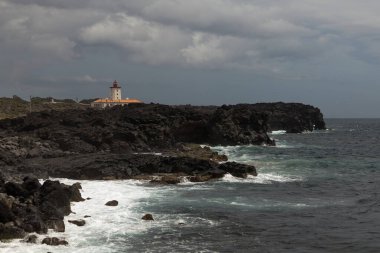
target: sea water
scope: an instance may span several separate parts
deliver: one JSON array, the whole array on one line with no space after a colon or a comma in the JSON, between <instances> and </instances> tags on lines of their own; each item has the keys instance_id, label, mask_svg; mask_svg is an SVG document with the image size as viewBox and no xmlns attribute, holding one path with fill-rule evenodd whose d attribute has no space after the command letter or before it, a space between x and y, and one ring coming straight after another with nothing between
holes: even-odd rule
<instances>
[{"instance_id":1,"label":"sea water","mask_svg":"<svg viewBox=\"0 0 380 253\"><path fill-rule=\"evenodd\" d=\"M74 203L72 207L74 213L64 219L82 219L87 214L86 226L80 227L66 222L66 233L49 233L49 235L64 238L69 242L69 246L28 245L17 240L0 244L0 252L81 252L85 253L108 252L366 252L380 252L380 144L380 120L327 119L328 130L299 134L285 134L281 132L274 132L271 137L276 139L277 147L240 146L230 147L212 147L216 150L229 156L230 160L255 165L259 176L242 179L227 175L221 180L203 183L193 183L187 182L174 186L156 186L143 181L81 181L83 197L91 199L78 203ZM145 213L152 213L155 220L151 222L140 220ZM105 206L106 201L119 200L119 205L115 207ZM70 184L77 181L59 179L65 183ZM39 240L43 239L44 235L39 235Z\"/></svg>"}]
</instances>

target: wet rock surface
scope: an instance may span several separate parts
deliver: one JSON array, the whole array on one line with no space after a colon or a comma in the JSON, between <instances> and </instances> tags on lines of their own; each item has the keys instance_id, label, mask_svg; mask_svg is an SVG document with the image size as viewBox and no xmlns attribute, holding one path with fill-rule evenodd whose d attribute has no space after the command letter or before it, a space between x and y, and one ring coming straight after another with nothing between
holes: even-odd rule
<instances>
[{"instance_id":1,"label":"wet rock surface","mask_svg":"<svg viewBox=\"0 0 380 253\"><path fill-rule=\"evenodd\" d=\"M115 207L113 206L118 206L118 201L116 200L113 200L109 201L104 205L109 206Z\"/></svg>"},{"instance_id":2,"label":"wet rock surface","mask_svg":"<svg viewBox=\"0 0 380 253\"><path fill-rule=\"evenodd\" d=\"M78 226L84 226L86 223L86 221L81 219L79 220L68 220L68 222L74 224Z\"/></svg>"},{"instance_id":3,"label":"wet rock surface","mask_svg":"<svg viewBox=\"0 0 380 253\"><path fill-rule=\"evenodd\" d=\"M30 235L26 237L24 241L24 242L34 244L38 243L37 242L38 237L35 235Z\"/></svg>"},{"instance_id":4,"label":"wet rock surface","mask_svg":"<svg viewBox=\"0 0 380 253\"><path fill-rule=\"evenodd\" d=\"M71 213L70 202L75 201L72 196L71 189L73 186L64 185L58 181L47 180L41 185L36 178L28 176L24 178L22 182L9 182L3 183L4 187L0 187L0 240L22 238L29 233L35 232L39 234L44 234L50 228L58 232L64 232L65 228L63 220L64 216ZM28 237L33 242L32 236Z\"/></svg>"},{"instance_id":5,"label":"wet rock surface","mask_svg":"<svg viewBox=\"0 0 380 253\"><path fill-rule=\"evenodd\" d=\"M31 159L28 164L23 164L22 166L13 168L13 174L32 173L39 177L44 177L67 178L81 180L104 180L127 179L144 179L143 177L149 175L168 173L180 173L184 176L195 176L212 175L222 177L225 173L230 173L236 176L245 178L248 175L256 175L256 168L252 165L243 165L228 162L220 164L216 161L189 157L175 157L150 154L121 154L99 153L97 154L83 154L73 155L68 159L63 157L42 159L40 158ZM75 194L73 196L71 189L75 186L71 186L67 191L71 200L80 201ZM66 202L69 200L61 200Z\"/></svg>"},{"instance_id":6,"label":"wet rock surface","mask_svg":"<svg viewBox=\"0 0 380 253\"><path fill-rule=\"evenodd\" d=\"M146 214L140 219L147 221L154 221L153 215L151 214Z\"/></svg>"},{"instance_id":7,"label":"wet rock surface","mask_svg":"<svg viewBox=\"0 0 380 253\"><path fill-rule=\"evenodd\" d=\"M68 242L66 240L60 239L56 237L47 237L42 240L42 244L50 245L51 246L68 245Z\"/></svg>"}]
</instances>

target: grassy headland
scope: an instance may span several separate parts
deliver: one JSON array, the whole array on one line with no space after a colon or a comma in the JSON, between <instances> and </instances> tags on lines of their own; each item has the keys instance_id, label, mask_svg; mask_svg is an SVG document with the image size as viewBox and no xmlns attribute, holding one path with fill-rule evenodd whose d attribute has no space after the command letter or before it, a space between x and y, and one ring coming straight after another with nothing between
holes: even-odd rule
<instances>
[{"instance_id":1,"label":"grassy headland","mask_svg":"<svg viewBox=\"0 0 380 253\"><path fill-rule=\"evenodd\" d=\"M14 96L11 98L4 97L0 98L0 119L10 118L14 118L26 115L28 113L32 110L34 112L46 110L61 110L74 109L89 108L90 104L94 99L90 99L84 100L77 102L71 99L54 99L50 97L45 98L37 97L32 97L31 102L23 99L17 96Z\"/></svg>"}]
</instances>

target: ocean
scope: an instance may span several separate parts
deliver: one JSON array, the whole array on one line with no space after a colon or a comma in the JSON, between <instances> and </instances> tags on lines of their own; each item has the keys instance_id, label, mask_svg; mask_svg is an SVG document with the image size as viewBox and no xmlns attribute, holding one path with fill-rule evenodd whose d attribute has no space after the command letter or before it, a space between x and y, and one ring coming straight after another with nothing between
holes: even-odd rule
<instances>
[{"instance_id":1,"label":"ocean","mask_svg":"<svg viewBox=\"0 0 380 253\"><path fill-rule=\"evenodd\" d=\"M79 252L83 253L130 252L290 252L380 252L380 119L326 119L328 130L297 134L285 134L280 131L271 134L277 143L276 147L256 146L212 147L217 151L227 154L230 160L255 165L259 176L240 179L227 175L221 180L203 183L184 182L175 186L159 186L140 181L81 181L83 189L82 196L92 198L84 202L73 204L72 209L75 213L65 218L65 220L82 218L86 215L90 215L85 226L81 227L66 223L66 232L61 234L50 232L49 236L63 237L69 242L69 246L52 247L44 245L28 245L17 240L0 244L0 252L8 253L45 252ZM119 200L119 207L109 207L104 205L108 200ZM152 213L155 221L149 222L140 219L146 213ZM66 183L73 183L78 181L62 179ZM45 236L39 235L40 241Z\"/></svg>"}]
</instances>

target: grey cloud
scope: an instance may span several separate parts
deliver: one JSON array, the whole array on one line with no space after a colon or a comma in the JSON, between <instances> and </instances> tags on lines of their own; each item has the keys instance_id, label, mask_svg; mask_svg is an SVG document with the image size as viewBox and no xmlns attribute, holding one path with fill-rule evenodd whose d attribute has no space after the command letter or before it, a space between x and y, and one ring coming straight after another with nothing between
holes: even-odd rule
<instances>
[{"instance_id":1,"label":"grey cloud","mask_svg":"<svg viewBox=\"0 0 380 253\"><path fill-rule=\"evenodd\" d=\"M317 56L329 51L332 47L326 43L321 43L327 30L341 36L346 27L342 26L331 14L332 10L325 10L325 6L317 1L307 1L307 4L292 0L283 1L275 5L269 1L194 0L190 1L149 0L141 1L117 1L107 2L95 0L85 1L49 1L39 0L33 1L18 0L14 1L1 1L6 8L5 15L6 23L1 30L10 45L24 46L36 51L40 55L44 55L41 49L46 51L45 55L67 60L78 56L81 47L93 46L106 47L114 47L129 60L150 64L180 64L184 66L199 66L218 67L261 62L261 67L276 59L290 61ZM322 19L320 26L327 27L323 31L314 23ZM364 23L369 25L372 19L367 18ZM343 14L340 19L348 19ZM252 68L258 67L252 64Z\"/></svg>"},{"instance_id":2,"label":"grey cloud","mask_svg":"<svg viewBox=\"0 0 380 253\"><path fill-rule=\"evenodd\" d=\"M159 64L178 63L179 51L182 45L186 44L188 35L174 26L164 26L158 23L153 23L142 19L138 17L129 16L122 13L109 15L104 19L88 27L83 28L79 39L86 45L97 46L115 46L124 51L132 60L152 64Z\"/></svg>"},{"instance_id":3,"label":"grey cloud","mask_svg":"<svg viewBox=\"0 0 380 253\"><path fill-rule=\"evenodd\" d=\"M288 21L281 16L281 10L277 8L268 8L252 3L237 1L228 1L214 0L204 1L200 0L186 1L179 1L161 0L155 2L143 9L142 13L144 17L156 21L169 24L174 24L200 31L206 32L210 32L223 35L230 35L244 37L266 37L303 35L307 35L313 33L311 30Z\"/></svg>"},{"instance_id":4,"label":"grey cloud","mask_svg":"<svg viewBox=\"0 0 380 253\"><path fill-rule=\"evenodd\" d=\"M115 0L111 1L95 0L0 0L0 85L14 85L7 90L23 89L27 86L34 87L40 81L53 86L49 91L56 89L63 93L62 85L69 82L99 84L110 76L126 73L121 66L112 66L111 58L120 64L130 67L135 66L141 75L151 75L144 70L152 71L152 66L172 74L171 69L200 73L208 71L235 73L246 72L246 84L259 77L274 83L279 80L290 83L302 80L305 86L318 80L325 86L322 80L333 83L362 77L377 81L376 70L380 61L380 18L377 12L380 7L380 1L334 0L327 1L315 0L265 0L129 0ZM49 73L49 69L54 69L54 73ZM351 81L346 86L354 86ZM67 79L70 75L75 78Z\"/></svg>"}]
</instances>

